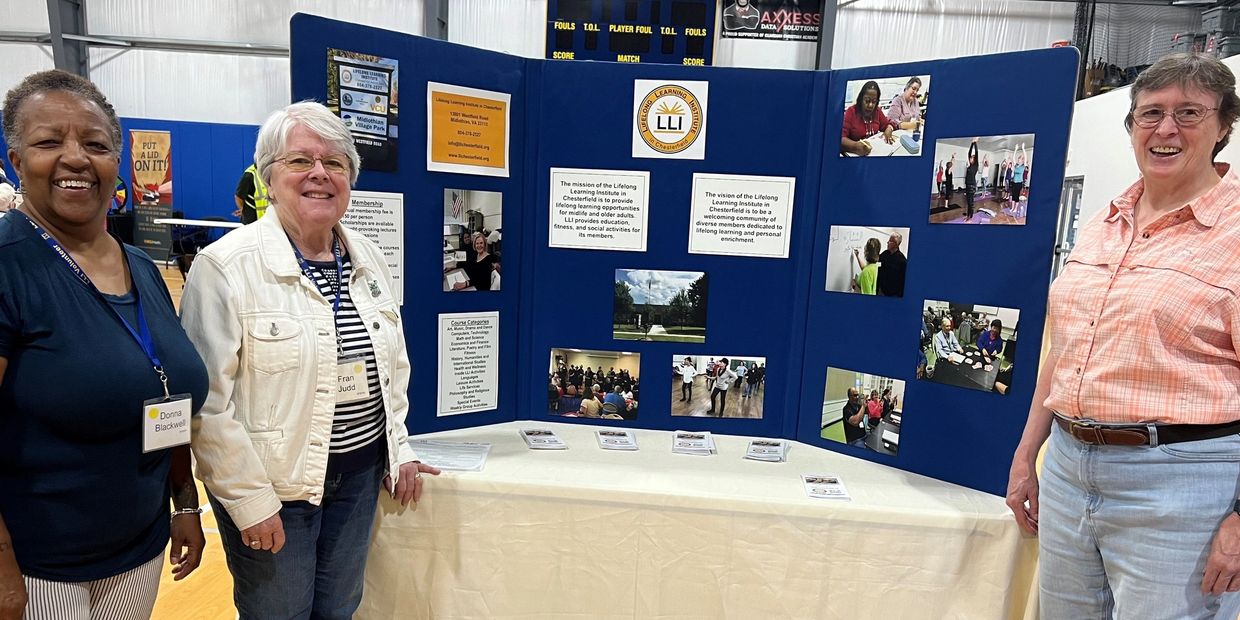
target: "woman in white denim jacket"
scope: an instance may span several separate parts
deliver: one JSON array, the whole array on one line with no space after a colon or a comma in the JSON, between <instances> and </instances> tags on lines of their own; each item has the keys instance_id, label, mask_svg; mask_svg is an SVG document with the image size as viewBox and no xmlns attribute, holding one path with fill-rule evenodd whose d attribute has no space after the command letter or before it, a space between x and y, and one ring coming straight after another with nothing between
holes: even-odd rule
<instances>
[{"instance_id":1,"label":"woman in white denim jacket","mask_svg":"<svg viewBox=\"0 0 1240 620\"><path fill-rule=\"evenodd\" d=\"M358 174L359 158L345 124L319 103L301 102L272 113L260 130L254 158L273 203L261 220L230 233L198 254L182 296L182 324L207 365L211 388L203 408L194 416L192 445L198 472L216 509L240 618L350 618L360 601L366 552L381 483L401 505L417 500L423 487L420 472L439 472L415 461L405 426L410 369L399 311L383 254L370 240L339 224Z\"/></svg>"}]
</instances>

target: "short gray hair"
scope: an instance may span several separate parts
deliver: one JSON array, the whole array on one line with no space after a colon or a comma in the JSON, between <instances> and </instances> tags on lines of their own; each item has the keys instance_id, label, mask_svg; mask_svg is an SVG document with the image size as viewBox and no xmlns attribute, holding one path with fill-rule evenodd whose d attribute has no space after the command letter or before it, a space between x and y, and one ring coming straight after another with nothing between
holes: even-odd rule
<instances>
[{"instance_id":1,"label":"short gray hair","mask_svg":"<svg viewBox=\"0 0 1240 620\"><path fill-rule=\"evenodd\" d=\"M270 184L272 167L276 159L284 153L288 138L294 128L299 125L314 133L331 148L346 155L350 162L350 187L356 183L360 168L360 158L349 130L342 120L321 104L313 101L301 101L275 111L264 122L259 131L254 154L254 161L261 178L265 184Z\"/></svg>"},{"instance_id":2,"label":"short gray hair","mask_svg":"<svg viewBox=\"0 0 1240 620\"><path fill-rule=\"evenodd\" d=\"M1125 129L1131 134L1133 120L1132 116L1139 95L1145 92L1158 90L1174 85L1186 90L1199 89L1220 98L1217 113L1221 127L1227 128L1227 134L1213 148L1214 157L1228 144L1235 123L1240 116L1240 97L1235 93L1236 79L1230 69L1220 60L1200 54L1174 53L1163 57L1139 74L1130 91L1130 110L1124 121Z\"/></svg>"}]
</instances>

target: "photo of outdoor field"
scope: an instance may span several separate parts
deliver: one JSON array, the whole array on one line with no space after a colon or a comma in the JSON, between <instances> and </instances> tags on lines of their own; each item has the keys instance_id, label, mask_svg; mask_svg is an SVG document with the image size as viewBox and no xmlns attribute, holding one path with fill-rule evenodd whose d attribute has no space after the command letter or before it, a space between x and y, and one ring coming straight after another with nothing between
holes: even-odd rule
<instances>
[{"instance_id":1,"label":"photo of outdoor field","mask_svg":"<svg viewBox=\"0 0 1240 620\"><path fill-rule=\"evenodd\" d=\"M640 340L666 342L705 343L708 280L707 274L700 272L668 271L640 269L616 269L613 317L613 338L619 340Z\"/></svg>"}]
</instances>

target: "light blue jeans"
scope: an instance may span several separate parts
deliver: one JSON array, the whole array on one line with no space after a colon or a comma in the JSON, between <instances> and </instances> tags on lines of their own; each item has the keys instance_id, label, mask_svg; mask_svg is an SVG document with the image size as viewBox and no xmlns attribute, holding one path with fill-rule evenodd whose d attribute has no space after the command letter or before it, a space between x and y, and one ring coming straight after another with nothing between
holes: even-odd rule
<instances>
[{"instance_id":1,"label":"light blue jeans","mask_svg":"<svg viewBox=\"0 0 1240 620\"><path fill-rule=\"evenodd\" d=\"M1236 618L1240 610L1240 592L1219 597L1200 594L1200 585L1213 537L1221 521L1231 513L1240 485L1240 435L1156 447L1092 446L1080 443L1054 424L1043 467L1039 516L1041 617L1048 620L1085 619L1150 620Z\"/></svg>"},{"instance_id":2,"label":"light blue jeans","mask_svg":"<svg viewBox=\"0 0 1240 620\"><path fill-rule=\"evenodd\" d=\"M279 553L251 549L243 543L240 532L215 498L209 496L218 524L228 566L234 578L234 600L241 620L347 620L352 618L362 598L363 573L382 479L385 474L384 464L377 460L373 465L357 471L327 476L322 504L317 506L304 501L284 502L280 514L287 543Z\"/></svg>"}]
</instances>

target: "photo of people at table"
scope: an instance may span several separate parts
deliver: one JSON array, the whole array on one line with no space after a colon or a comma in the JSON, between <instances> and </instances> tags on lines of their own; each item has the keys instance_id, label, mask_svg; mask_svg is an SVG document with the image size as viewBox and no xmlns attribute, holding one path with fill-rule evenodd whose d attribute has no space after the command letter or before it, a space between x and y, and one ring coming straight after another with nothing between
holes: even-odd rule
<instances>
[{"instance_id":1,"label":"photo of people at table","mask_svg":"<svg viewBox=\"0 0 1240 620\"><path fill-rule=\"evenodd\" d=\"M837 368L828 368L821 412L821 438L888 455L895 455L898 451L906 381Z\"/></svg>"},{"instance_id":2,"label":"photo of people at table","mask_svg":"<svg viewBox=\"0 0 1240 620\"><path fill-rule=\"evenodd\" d=\"M916 156L922 154L921 142L928 109L930 80L930 75L921 75L848 81L846 85L840 155L850 157L901 156Z\"/></svg>"},{"instance_id":3,"label":"photo of people at table","mask_svg":"<svg viewBox=\"0 0 1240 620\"><path fill-rule=\"evenodd\" d=\"M988 224L1025 225L1034 148L1034 133L1014 135L947 138L936 140L934 155L935 166L932 179L929 222L933 224Z\"/></svg>"},{"instance_id":4,"label":"photo of people at table","mask_svg":"<svg viewBox=\"0 0 1240 620\"><path fill-rule=\"evenodd\" d=\"M632 352L551 348L547 386L548 412L554 415L611 420L632 420L637 418L640 389L639 379L640 355Z\"/></svg>"},{"instance_id":5,"label":"photo of people at table","mask_svg":"<svg viewBox=\"0 0 1240 620\"><path fill-rule=\"evenodd\" d=\"M763 417L763 401L766 372L766 358L717 355L681 354L673 356L671 372L671 415L678 416L758 419Z\"/></svg>"},{"instance_id":6,"label":"photo of people at table","mask_svg":"<svg viewBox=\"0 0 1240 620\"><path fill-rule=\"evenodd\" d=\"M932 300L926 300L923 306L916 373L917 378L960 387L1005 394L1011 389L1018 334L1020 313L1018 309Z\"/></svg>"},{"instance_id":7,"label":"photo of people at table","mask_svg":"<svg viewBox=\"0 0 1240 620\"><path fill-rule=\"evenodd\" d=\"M703 272L638 269L616 269L615 274L613 317L613 338L617 340L637 340L667 342L704 343L706 338L706 317L708 293L708 276Z\"/></svg>"},{"instance_id":8,"label":"photo of people at table","mask_svg":"<svg viewBox=\"0 0 1240 620\"><path fill-rule=\"evenodd\" d=\"M826 290L892 297L903 297L905 278L908 260L908 228L871 226L832 226L830 230L826 274Z\"/></svg>"},{"instance_id":9,"label":"photo of people at table","mask_svg":"<svg viewBox=\"0 0 1240 620\"><path fill-rule=\"evenodd\" d=\"M499 291L501 282L502 224L502 194L498 192L455 189L444 189L443 291Z\"/></svg>"}]
</instances>

